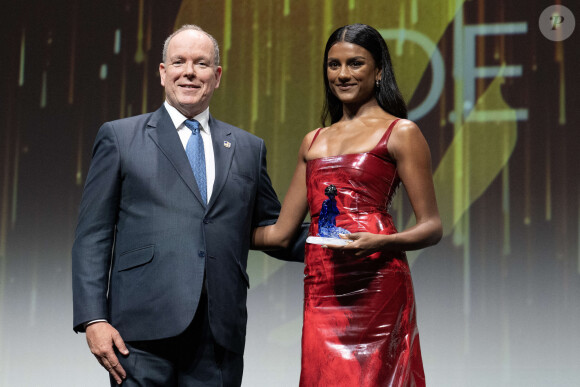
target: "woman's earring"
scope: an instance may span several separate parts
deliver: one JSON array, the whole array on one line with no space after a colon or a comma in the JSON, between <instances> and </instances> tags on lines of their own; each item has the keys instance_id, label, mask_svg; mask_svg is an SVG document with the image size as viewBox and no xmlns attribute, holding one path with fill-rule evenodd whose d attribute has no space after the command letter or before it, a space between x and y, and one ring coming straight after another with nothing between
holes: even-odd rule
<instances>
[{"instance_id":1,"label":"woman's earring","mask_svg":"<svg viewBox=\"0 0 580 387\"><path fill-rule=\"evenodd\" d=\"M378 78L375 82L375 88L378 89L380 88L380 81Z\"/></svg>"}]
</instances>

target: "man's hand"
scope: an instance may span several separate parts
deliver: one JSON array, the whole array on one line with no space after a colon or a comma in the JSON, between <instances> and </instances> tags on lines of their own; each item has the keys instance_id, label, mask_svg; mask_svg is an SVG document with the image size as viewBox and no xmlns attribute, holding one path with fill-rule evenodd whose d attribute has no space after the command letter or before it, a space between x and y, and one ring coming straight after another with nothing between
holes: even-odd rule
<instances>
[{"instance_id":1,"label":"man's hand","mask_svg":"<svg viewBox=\"0 0 580 387\"><path fill-rule=\"evenodd\" d=\"M106 322L96 322L86 327L86 336L89 348L100 364L111 374L119 385L126 377L126 373L120 364L118 359L114 352L113 345L124 355L128 355L129 353L118 331Z\"/></svg>"}]
</instances>

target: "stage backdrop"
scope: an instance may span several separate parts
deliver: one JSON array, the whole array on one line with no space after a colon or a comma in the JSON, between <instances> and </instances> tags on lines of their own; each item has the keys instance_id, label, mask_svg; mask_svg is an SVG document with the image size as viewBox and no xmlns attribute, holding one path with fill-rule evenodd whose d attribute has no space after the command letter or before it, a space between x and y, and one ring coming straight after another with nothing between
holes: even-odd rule
<instances>
[{"instance_id":1,"label":"stage backdrop","mask_svg":"<svg viewBox=\"0 0 580 387\"><path fill-rule=\"evenodd\" d=\"M444 238L438 246L410 254L426 375L429 386L580 386L580 270L579 97L580 27L573 31L574 16L580 17L580 6L577 1L541 0L327 0L190 0L186 1L114 0L5 1L1 15L0 208L0 386L104 386L108 378L87 349L84 336L72 333L70 252L79 202L97 128L105 121L156 110L164 100L158 72L163 39L175 28L186 23L197 23L217 38L222 50L223 78L210 106L213 115L265 138L268 148L269 171L279 196L283 198L293 172L298 148L305 133L318 127L322 101L322 59L325 40L333 30L347 23L364 22L378 29L389 44L397 77L410 108L410 118L417 122L431 146L437 197L444 225ZM299 379L303 265L279 262L260 253L250 254L249 322L244 386L296 386ZM400 229L412 223L412 212L402 189L391 210ZM541 13L554 3L567 6L570 13Z\"/></svg>"}]
</instances>

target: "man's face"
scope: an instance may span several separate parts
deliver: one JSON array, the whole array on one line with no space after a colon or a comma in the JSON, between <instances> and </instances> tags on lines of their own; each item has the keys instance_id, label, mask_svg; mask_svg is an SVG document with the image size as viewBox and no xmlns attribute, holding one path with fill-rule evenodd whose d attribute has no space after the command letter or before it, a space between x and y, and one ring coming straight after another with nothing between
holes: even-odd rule
<instances>
[{"instance_id":1,"label":"man's face","mask_svg":"<svg viewBox=\"0 0 580 387\"><path fill-rule=\"evenodd\" d=\"M204 111L209 105L214 90L219 87L222 71L222 67L214 65L214 47L210 38L204 32L193 30L185 30L174 36L169 42L165 64L161 63L159 68L161 79L161 84L165 89L167 101L185 116L190 118Z\"/></svg>"}]
</instances>

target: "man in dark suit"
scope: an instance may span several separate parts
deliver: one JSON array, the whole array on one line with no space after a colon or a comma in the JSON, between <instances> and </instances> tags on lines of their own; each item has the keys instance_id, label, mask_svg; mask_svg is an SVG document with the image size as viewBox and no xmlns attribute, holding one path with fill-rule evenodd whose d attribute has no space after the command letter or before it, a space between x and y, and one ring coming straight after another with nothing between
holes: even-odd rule
<instances>
[{"instance_id":1,"label":"man in dark suit","mask_svg":"<svg viewBox=\"0 0 580 387\"><path fill-rule=\"evenodd\" d=\"M276 222L280 207L266 170L266 150L262 140L242 130L215 119L209 113L209 104L214 90L219 87L222 71L219 65L219 50L214 38L196 26L186 25L167 38L159 70L166 95L165 104L156 112L106 123L99 130L93 150L93 157L85 185L73 250L74 331L85 331L90 349L102 366L109 371L112 384L159 386L237 386L241 384L247 315L246 298L249 284L246 268L252 228ZM300 243L296 243L293 250L279 253L284 258L302 260Z\"/></svg>"}]
</instances>

